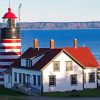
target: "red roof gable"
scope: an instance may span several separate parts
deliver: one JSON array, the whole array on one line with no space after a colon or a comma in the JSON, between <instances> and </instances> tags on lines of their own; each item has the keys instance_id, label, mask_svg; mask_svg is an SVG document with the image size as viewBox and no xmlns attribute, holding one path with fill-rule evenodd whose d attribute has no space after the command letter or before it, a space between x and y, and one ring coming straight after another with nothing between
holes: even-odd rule
<instances>
[{"instance_id":1,"label":"red roof gable","mask_svg":"<svg viewBox=\"0 0 100 100\"><path fill-rule=\"evenodd\" d=\"M95 68L99 67L99 65L95 58L91 52L87 47L83 47L79 48L61 48L57 49L57 48L52 49L46 48L42 48L38 49L30 48L23 53L21 57L22 58L27 58L25 59L35 57L40 55L44 54L44 55L35 65L30 68L28 66L28 69L31 69L40 70L54 58L58 54L62 51L64 50L68 56L72 57L74 61L75 60L79 65L80 63L82 67L95 67L93 68L97 67ZM22 66L20 67L20 58L19 60L12 64L12 66L16 67L24 68L26 67Z\"/></svg>"},{"instance_id":2,"label":"red roof gable","mask_svg":"<svg viewBox=\"0 0 100 100\"><path fill-rule=\"evenodd\" d=\"M4 19L8 19L11 18L9 19L13 18L17 18L15 14L11 12L11 8L8 8L8 12L3 16Z\"/></svg>"},{"instance_id":3,"label":"red roof gable","mask_svg":"<svg viewBox=\"0 0 100 100\"><path fill-rule=\"evenodd\" d=\"M72 57L85 67L99 67L99 65L96 59L93 55L89 49L90 48L85 47L81 47L79 48L65 48L64 50L69 53Z\"/></svg>"}]
</instances>

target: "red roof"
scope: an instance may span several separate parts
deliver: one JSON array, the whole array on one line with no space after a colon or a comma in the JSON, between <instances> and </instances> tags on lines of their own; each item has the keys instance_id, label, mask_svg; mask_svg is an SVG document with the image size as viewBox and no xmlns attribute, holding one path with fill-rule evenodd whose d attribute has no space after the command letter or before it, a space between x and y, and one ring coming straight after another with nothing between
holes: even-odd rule
<instances>
[{"instance_id":1,"label":"red roof","mask_svg":"<svg viewBox=\"0 0 100 100\"><path fill-rule=\"evenodd\" d=\"M9 19L13 18L17 18L15 14L11 12L11 8L8 8L8 12L1 18L7 19L11 18Z\"/></svg>"},{"instance_id":2,"label":"red roof","mask_svg":"<svg viewBox=\"0 0 100 100\"><path fill-rule=\"evenodd\" d=\"M76 60L82 65L85 67L99 67L99 65L96 59L89 49L90 48L85 47L82 47L78 48L65 48L64 50Z\"/></svg>"},{"instance_id":3,"label":"red roof","mask_svg":"<svg viewBox=\"0 0 100 100\"><path fill-rule=\"evenodd\" d=\"M42 48L38 49L30 48L23 53L21 57L22 58L30 58L35 57L41 55L45 54L44 55L39 61L35 63L35 65L30 68L28 66L28 69L31 69L40 70L47 64L62 51L63 51L77 63L81 65L81 66L85 68L90 67L96 68L100 66L99 65L95 58L89 49L90 48L85 47L82 47L78 48L54 48L56 49ZM15 67L26 68L23 66L20 67L20 60L17 61L11 65L14 67Z\"/></svg>"}]
</instances>

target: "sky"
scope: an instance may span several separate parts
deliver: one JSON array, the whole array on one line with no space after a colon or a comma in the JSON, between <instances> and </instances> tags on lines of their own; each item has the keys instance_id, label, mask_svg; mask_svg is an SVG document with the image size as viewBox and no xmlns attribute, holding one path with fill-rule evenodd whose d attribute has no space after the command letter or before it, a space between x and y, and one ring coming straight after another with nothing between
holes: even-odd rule
<instances>
[{"instance_id":1,"label":"sky","mask_svg":"<svg viewBox=\"0 0 100 100\"><path fill-rule=\"evenodd\" d=\"M21 21L24 22L78 22L95 21L100 21L100 0L10 0L11 2L11 6L12 10L16 15L17 17L18 15L18 7L20 3L22 4L21 11L20 9L21 15ZM5 13L6 13L9 6L9 0L0 0L0 22L2 22L2 18Z\"/></svg>"}]
</instances>

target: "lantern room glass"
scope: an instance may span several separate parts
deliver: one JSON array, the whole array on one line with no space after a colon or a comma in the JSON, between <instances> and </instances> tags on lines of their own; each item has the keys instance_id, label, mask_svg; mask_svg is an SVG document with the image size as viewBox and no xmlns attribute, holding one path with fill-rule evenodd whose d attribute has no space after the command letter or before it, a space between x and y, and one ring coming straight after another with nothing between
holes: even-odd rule
<instances>
[{"instance_id":1,"label":"lantern room glass","mask_svg":"<svg viewBox=\"0 0 100 100\"><path fill-rule=\"evenodd\" d=\"M3 19L3 27L7 27L10 28L16 27L16 19L10 18L12 19L8 18L10 19Z\"/></svg>"}]
</instances>

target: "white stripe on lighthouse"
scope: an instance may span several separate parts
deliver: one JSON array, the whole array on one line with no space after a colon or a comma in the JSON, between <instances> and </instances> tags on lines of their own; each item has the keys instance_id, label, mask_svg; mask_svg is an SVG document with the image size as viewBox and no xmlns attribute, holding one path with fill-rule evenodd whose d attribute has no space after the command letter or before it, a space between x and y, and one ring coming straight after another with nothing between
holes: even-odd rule
<instances>
[{"instance_id":1,"label":"white stripe on lighthouse","mask_svg":"<svg viewBox=\"0 0 100 100\"><path fill-rule=\"evenodd\" d=\"M0 46L21 46L21 43L0 43Z\"/></svg>"},{"instance_id":2,"label":"white stripe on lighthouse","mask_svg":"<svg viewBox=\"0 0 100 100\"><path fill-rule=\"evenodd\" d=\"M4 78L4 76L2 75L0 75L0 78Z\"/></svg>"},{"instance_id":3,"label":"white stripe on lighthouse","mask_svg":"<svg viewBox=\"0 0 100 100\"><path fill-rule=\"evenodd\" d=\"M0 85L3 85L4 83L4 81L0 81Z\"/></svg>"},{"instance_id":4,"label":"white stripe on lighthouse","mask_svg":"<svg viewBox=\"0 0 100 100\"><path fill-rule=\"evenodd\" d=\"M0 55L0 59L16 59L20 56L17 55Z\"/></svg>"},{"instance_id":5,"label":"white stripe on lighthouse","mask_svg":"<svg viewBox=\"0 0 100 100\"><path fill-rule=\"evenodd\" d=\"M1 72L0 77L0 85L4 85L4 77L3 72L8 69L9 69L9 66L17 59L18 59L21 54L21 39L2 39L4 40L0 40L0 74Z\"/></svg>"},{"instance_id":6,"label":"white stripe on lighthouse","mask_svg":"<svg viewBox=\"0 0 100 100\"><path fill-rule=\"evenodd\" d=\"M0 72L3 72L8 69L6 68L2 68L1 70L0 68Z\"/></svg>"},{"instance_id":7,"label":"white stripe on lighthouse","mask_svg":"<svg viewBox=\"0 0 100 100\"><path fill-rule=\"evenodd\" d=\"M0 52L20 52L22 50L18 49L0 49Z\"/></svg>"},{"instance_id":8,"label":"white stripe on lighthouse","mask_svg":"<svg viewBox=\"0 0 100 100\"><path fill-rule=\"evenodd\" d=\"M0 65L10 65L14 62L0 62Z\"/></svg>"}]
</instances>

